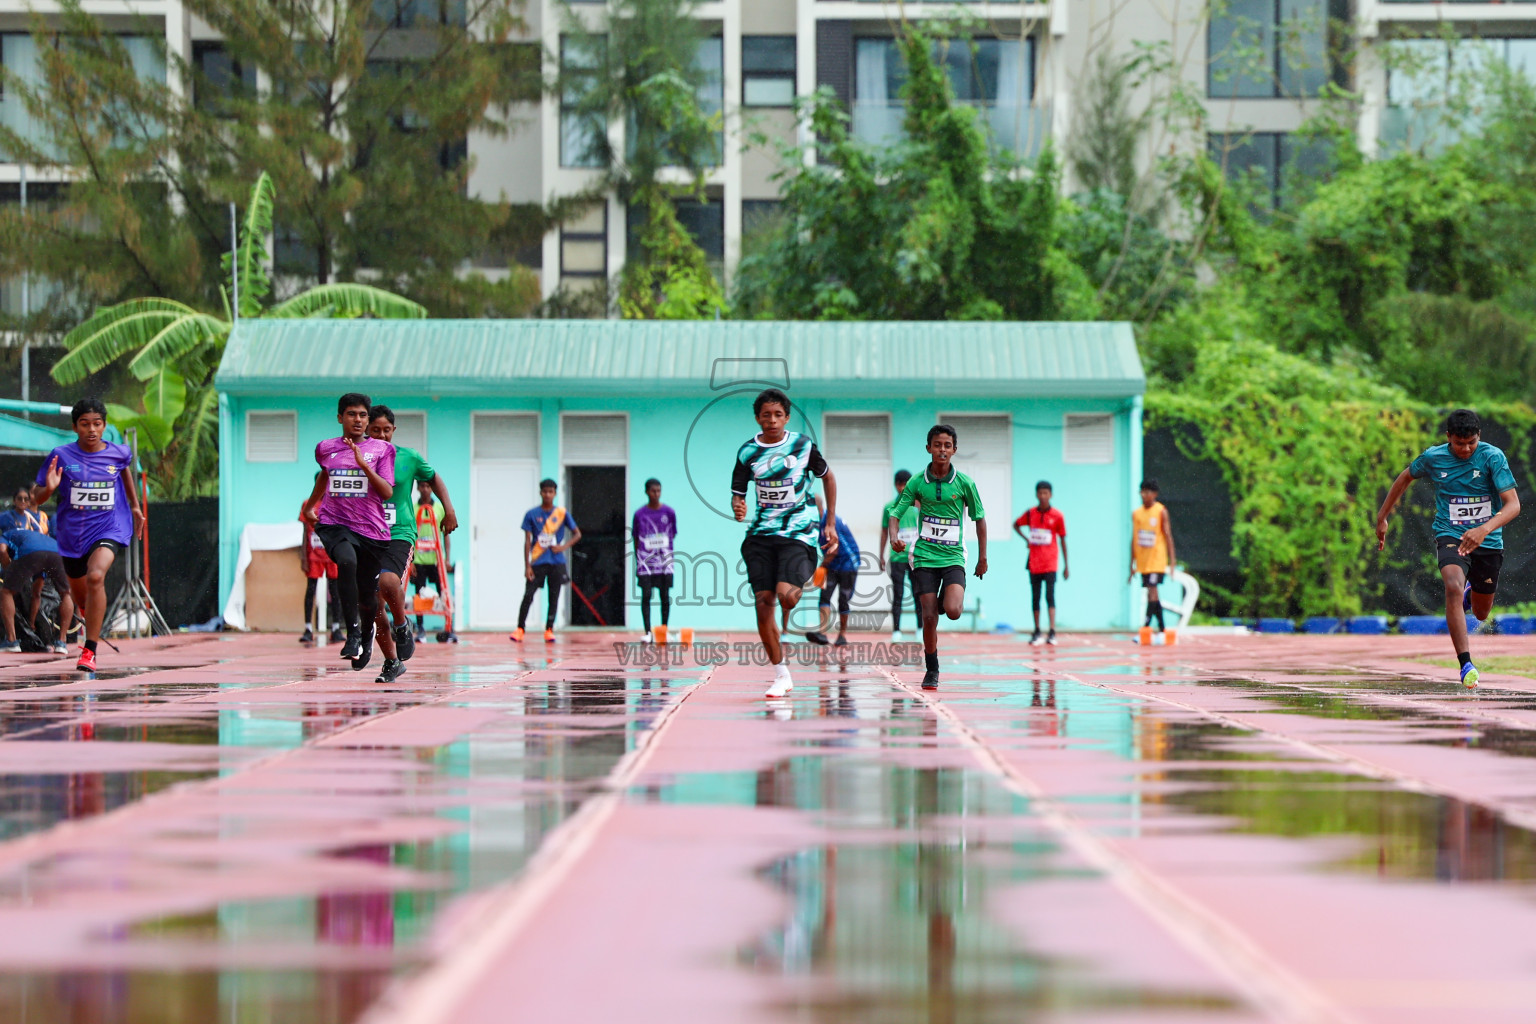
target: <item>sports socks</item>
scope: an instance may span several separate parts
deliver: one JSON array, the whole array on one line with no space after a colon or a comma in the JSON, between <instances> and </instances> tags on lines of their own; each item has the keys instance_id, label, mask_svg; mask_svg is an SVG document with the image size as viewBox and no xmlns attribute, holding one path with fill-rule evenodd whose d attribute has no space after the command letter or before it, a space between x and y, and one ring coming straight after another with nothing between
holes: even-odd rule
<instances>
[{"instance_id":1,"label":"sports socks","mask_svg":"<svg viewBox=\"0 0 1536 1024\"><path fill-rule=\"evenodd\" d=\"M1146 624L1151 625L1155 617L1156 621L1157 629L1161 631L1165 629L1163 613L1163 608L1159 600L1155 596L1148 600L1146 615Z\"/></svg>"},{"instance_id":2,"label":"sports socks","mask_svg":"<svg viewBox=\"0 0 1536 1024\"><path fill-rule=\"evenodd\" d=\"M939 668L939 661L937 651L933 652L925 652L925 670L930 671L937 672Z\"/></svg>"},{"instance_id":3,"label":"sports socks","mask_svg":"<svg viewBox=\"0 0 1536 1024\"><path fill-rule=\"evenodd\" d=\"M1460 666L1465 666L1471 663L1471 656L1469 652L1459 652L1457 656L1458 660Z\"/></svg>"}]
</instances>

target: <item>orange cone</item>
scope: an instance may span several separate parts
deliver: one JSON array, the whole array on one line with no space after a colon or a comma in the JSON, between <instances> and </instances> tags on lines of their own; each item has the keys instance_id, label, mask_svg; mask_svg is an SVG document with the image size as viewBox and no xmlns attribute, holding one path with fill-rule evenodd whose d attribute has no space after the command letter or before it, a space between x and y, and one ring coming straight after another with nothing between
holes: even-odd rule
<instances>
[{"instance_id":1,"label":"orange cone","mask_svg":"<svg viewBox=\"0 0 1536 1024\"><path fill-rule=\"evenodd\" d=\"M1150 626L1143 626L1139 631L1139 643L1143 646L1151 646L1152 642L1152 630Z\"/></svg>"}]
</instances>

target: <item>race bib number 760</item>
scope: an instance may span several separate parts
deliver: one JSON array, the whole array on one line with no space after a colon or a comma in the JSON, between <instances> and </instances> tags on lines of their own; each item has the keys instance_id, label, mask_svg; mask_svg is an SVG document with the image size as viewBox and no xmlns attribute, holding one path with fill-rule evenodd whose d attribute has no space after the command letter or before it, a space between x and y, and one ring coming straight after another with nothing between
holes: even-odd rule
<instances>
[{"instance_id":1,"label":"race bib number 760","mask_svg":"<svg viewBox=\"0 0 1536 1024\"><path fill-rule=\"evenodd\" d=\"M76 509L112 510L115 506L115 498L116 492L115 481L87 481L71 483L69 504Z\"/></svg>"}]
</instances>

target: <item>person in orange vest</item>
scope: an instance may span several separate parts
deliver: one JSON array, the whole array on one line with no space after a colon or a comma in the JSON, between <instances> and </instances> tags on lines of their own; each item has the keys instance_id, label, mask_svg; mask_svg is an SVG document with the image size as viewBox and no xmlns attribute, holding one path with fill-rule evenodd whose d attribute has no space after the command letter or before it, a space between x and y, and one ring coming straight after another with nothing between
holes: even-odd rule
<instances>
[{"instance_id":1,"label":"person in orange vest","mask_svg":"<svg viewBox=\"0 0 1536 1024\"><path fill-rule=\"evenodd\" d=\"M454 566L451 560L451 537L442 530L445 511L444 506L434 495L431 481L420 481L418 485L415 519L416 523L416 537L411 579L414 591L418 596L425 587L437 589L439 585L438 571L439 555L436 538L441 535L444 575L454 573ZM425 641L424 618L418 613L415 617L416 639L419 644Z\"/></svg>"},{"instance_id":2,"label":"person in orange vest","mask_svg":"<svg viewBox=\"0 0 1536 1024\"><path fill-rule=\"evenodd\" d=\"M1147 598L1145 625L1150 626L1155 617L1159 632L1166 629L1158 588L1176 561L1174 541L1167 509L1158 499L1159 485L1155 479L1146 479L1140 485L1141 506L1132 511L1133 525L1130 554L1131 565L1128 583L1139 573Z\"/></svg>"}]
</instances>

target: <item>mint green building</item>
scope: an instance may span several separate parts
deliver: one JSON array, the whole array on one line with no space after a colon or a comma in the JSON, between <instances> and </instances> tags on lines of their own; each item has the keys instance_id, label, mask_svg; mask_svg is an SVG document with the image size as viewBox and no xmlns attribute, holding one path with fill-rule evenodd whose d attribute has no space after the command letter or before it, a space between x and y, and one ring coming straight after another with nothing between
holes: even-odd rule
<instances>
[{"instance_id":1,"label":"mint green building","mask_svg":"<svg viewBox=\"0 0 1536 1024\"><path fill-rule=\"evenodd\" d=\"M848 522L866 556L855 602L856 625L888 631L889 580L875 565L882 505L892 496L894 470L922 471L927 428L948 421L959 432L958 466L978 480L990 527L989 576L968 587L968 604L977 610L958 625L1028 627L1027 545L1012 531L1012 521L1033 503L1036 480L1049 479L1067 523L1072 578L1057 585L1062 628L1128 628L1136 595L1125 581L1131 510L1141 472L1143 374L1129 324L1112 323L802 323L766 322L249 320L234 330L218 374L221 434L220 604L229 596L241 534L248 524L293 522L314 478L314 444L337 433L334 401L344 391L362 391L397 411L397 442L420 449L450 487L462 526L452 539L463 628L502 629L514 624L522 592L522 516L537 503L540 478L559 481L560 499L584 531L560 617L574 626L639 627L627 526L648 478L658 478L680 522L672 623L702 629L750 630L753 621L739 549L744 529L729 516L729 484L735 451L755 430L751 399L767 385L784 389L795 404L790 428L814 436L838 481L838 514Z\"/></svg>"}]
</instances>

